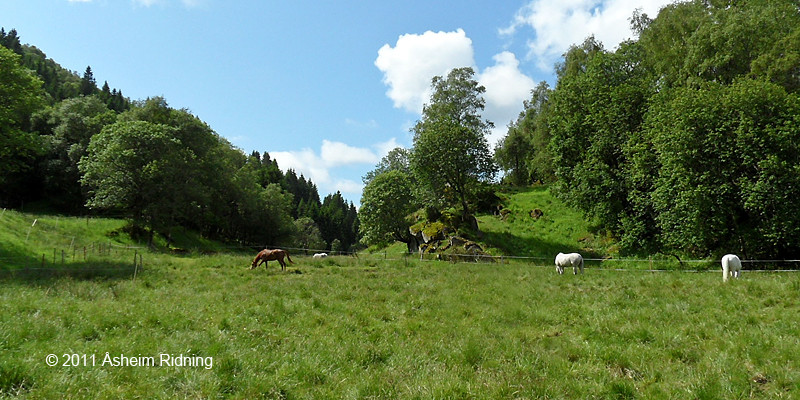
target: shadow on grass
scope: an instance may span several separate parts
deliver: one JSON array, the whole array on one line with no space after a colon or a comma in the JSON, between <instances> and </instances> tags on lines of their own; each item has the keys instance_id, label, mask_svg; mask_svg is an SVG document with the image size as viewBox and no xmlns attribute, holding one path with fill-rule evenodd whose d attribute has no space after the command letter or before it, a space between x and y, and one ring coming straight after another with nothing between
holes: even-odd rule
<instances>
[{"instance_id":1,"label":"shadow on grass","mask_svg":"<svg viewBox=\"0 0 800 400\"><path fill-rule=\"evenodd\" d=\"M117 262L91 262L83 264L73 264L64 267L0 269L0 281L37 282L52 280L67 277L79 280L85 280L106 279L113 280L132 279L134 275L142 272L142 266L136 267L132 264L124 264Z\"/></svg>"}]
</instances>

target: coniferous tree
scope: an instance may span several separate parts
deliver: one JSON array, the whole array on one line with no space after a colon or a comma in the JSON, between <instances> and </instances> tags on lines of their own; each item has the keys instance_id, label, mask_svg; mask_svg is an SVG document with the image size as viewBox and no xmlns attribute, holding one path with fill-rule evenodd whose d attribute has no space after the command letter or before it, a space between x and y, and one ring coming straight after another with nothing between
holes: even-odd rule
<instances>
[{"instance_id":1,"label":"coniferous tree","mask_svg":"<svg viewBox=\"0 0 800 400\"><path fill-rule=\"evenodd\" d=\"M108 108L111 97L111 91L107 81L104 81L104 83L100 91L100 98L106 105Z\"/></svg>"},{"instance_id":2,"label":"coniferous tree","mask_svg":"<svg viewBox=\"0 0 800 400\"><path fill-rule=\"evenodd\" d=\"M87 66L82 79L80 89L80 94L85 95L83 96L88 96L92 94L97 90L96 83L93 73L90 66Z\"/></svg>"},{"instance_id":3,"label":"coniferous tree","mask_svg":"<svg viewBox=\"0 0 800 400\"><path fill-rule=\"evenodd\" d=\"M16 29L12 29L7 33L4 32L4 30L0 29L0 44L20 55L23 55L23 49L19 38Z\"/></svg>"}]
</instances>

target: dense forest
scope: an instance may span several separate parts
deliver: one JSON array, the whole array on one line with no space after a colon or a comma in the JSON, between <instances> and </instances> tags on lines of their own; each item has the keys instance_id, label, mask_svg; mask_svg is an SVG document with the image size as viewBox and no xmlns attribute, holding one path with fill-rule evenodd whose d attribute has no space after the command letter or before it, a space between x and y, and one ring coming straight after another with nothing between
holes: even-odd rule
<instances>
[{"instance_id":1,"label":"dense forest","mask_svg":"<svg viewBox=\"0 0 800 400\"><path fill-rule=\"evenodd\" d=\"M537 181L554 182L556 194L594 219L601 228L620 240L623 252L682 254L705 256L736 252L747 257L796 258L800 247L800 90L800 6L797 1L742 1L699 0L666 5L654 19L637 11L629 20L637 36L611 51L592 37L570 48L557 68L556 88L541 83L497 150L496 159L507 172L507 182L520 185Z\"/></svg>"},{"instance_id":2,"label":"dense forest","mask_svg":"<svg viewBox=\"0 0 800 400\"><path fill-rule=\"evenodd\" d=\"M503 169L503 183L520 186L548 182L556 196L583 212L599 231L617 240L621 254L665 254L679 256L717 256L732 252L751 258L796 258L800 251L800 117L800 4L795 0L693 0L666 5L654 18L633 9L630 21L635 37L610 50L592 36L570 48L556 67L557 81L553 89L544 81L535 88L518 119L510 124L507 135L496 145L492 161L483 136L492 123L481 119L483 88L473 78L473 71L467 67L433 79L431 99L414 129L414 148L391 153L367 176L360 215L367 243L398 240L410 243L409 227L421 218L459 226L491 199L482 187L493 182L495 168ZM424 207L426 216L416 212Z\"/></svg>"},{"instance_id":3,"label":"dense forest","mask_svg":"<svg viewBox=\"0 0 800 400\"><path fill-rule=\"evenodd\" d=\"M131 234L152 241L154 235L162 235L169 241L177 228L194 230L209 238L253 246L290 246L348 252L359 243L359 222L356 207L339 193L328 195L321 201L315 184L292 170L283 173L267 152L247 155L216 133L205 123L185 109L173 109L162 96L132 101L106 82L99 88L90 66L81 75L63 68L34 46L22 45L17 31L0 29L0 207L36 206L74 215L99 214L123 217L132 221L128 229Z\"/></svg>"}]
</instances>

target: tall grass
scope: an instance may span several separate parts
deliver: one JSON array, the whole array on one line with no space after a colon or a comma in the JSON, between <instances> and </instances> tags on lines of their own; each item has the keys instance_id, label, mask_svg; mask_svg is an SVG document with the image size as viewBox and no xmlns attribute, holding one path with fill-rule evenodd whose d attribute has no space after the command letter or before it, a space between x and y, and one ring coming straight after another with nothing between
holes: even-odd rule
<instances>
[{"instance_id":1,"label":"tall grass","mask_svg":"<svg viewBox=\"0 0 800 400\"><path fill-rule=\"evenodd\" d=\"M425 398L791 398L800 396L800 327L799 275L745 272L742 279L723 285L718 273L655 273L588 270L583 276L557 275L553 268L521 263L498 265L403 262L332 257L324 260L297 257L285 273L272 263L268 269L247 270L249 255L177 257L152 255L153 261L137 279L46 279L35 281L0 280L0 396L34 398ZM114 355L180 354L213 358L213 368L179 367L46 366L47 354Z\"/></svg>"}]
</instances>

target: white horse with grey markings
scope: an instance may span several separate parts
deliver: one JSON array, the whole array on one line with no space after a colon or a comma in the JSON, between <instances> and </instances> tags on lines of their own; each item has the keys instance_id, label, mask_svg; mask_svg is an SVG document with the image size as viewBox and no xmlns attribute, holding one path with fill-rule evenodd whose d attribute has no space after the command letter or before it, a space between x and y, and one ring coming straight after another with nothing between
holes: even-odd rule
<instances>
[{"instance_id":1,"label":"white horse with grey markings","mask_svg":"<svg viewBox=\"0 0 800 400\"><path fill-rule=\"evenodd\" d=\"M563 274L565 266L566 267L572 266L573 270L573 274L577 274L579 268L581 273L583 273L584 266L584 262L582 256L578 253L570 253L568 254L560 253L556 256L555 261L556 269L559 274Z\"/></svg>"},{"instance_id":2,"label":"white horse with grey markings","mask_svg":"<svg viewBox=\"0 0 800 400\"><path fill-rule=\"evenodd\" d=\"M739 257L733 254L728 254L722 257L721 262L723 273L723 282L727 282L729 277L737 278L738 280L742 266L741 261Z\"/></svg>"}]
</instances>

